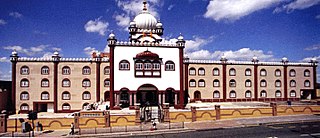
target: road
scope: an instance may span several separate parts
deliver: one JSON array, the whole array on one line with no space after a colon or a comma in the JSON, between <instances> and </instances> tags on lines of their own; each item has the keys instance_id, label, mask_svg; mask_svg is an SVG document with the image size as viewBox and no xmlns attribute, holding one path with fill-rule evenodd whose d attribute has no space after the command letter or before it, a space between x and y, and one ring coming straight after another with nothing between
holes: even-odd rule
<instances>
[{"instance_id":1,"label":"road","mask_svg":"<svg viewBox=\"0 0 320 138\"><path fill-rule=\"evenodd\" d=\"M310 137L316 138L320 138L320 119L319 121L305 122L294 123L284 124L265 124L254 126L243 127L233 128L228 128L212 130L208 129L209 130L198 130L194 132L190 132L175 134L162 134L151 136L146 135L142 136L132 136L135 138L173 138L222 138L226 137L231 138L264 138L268 137L289 138L299 138L303 137L307 138Z\"/></svg>"}]
</instances>

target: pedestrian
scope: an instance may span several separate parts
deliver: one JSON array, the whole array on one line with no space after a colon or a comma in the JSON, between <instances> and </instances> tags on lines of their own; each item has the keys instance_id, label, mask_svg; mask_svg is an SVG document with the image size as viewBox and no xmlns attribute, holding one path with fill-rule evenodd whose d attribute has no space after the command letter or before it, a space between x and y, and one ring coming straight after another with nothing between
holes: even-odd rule
<instances>
[{"instance_id":1,"label":"pedestrian","mask_svg":"<svg viewBox=\"0 0 320 138\"><path fill-rule=\"evenodd\" d=\"M71 126L71 132L69 134L73 135L74 133L74 123L72 121Z\"/></svg>"}]
</instances>

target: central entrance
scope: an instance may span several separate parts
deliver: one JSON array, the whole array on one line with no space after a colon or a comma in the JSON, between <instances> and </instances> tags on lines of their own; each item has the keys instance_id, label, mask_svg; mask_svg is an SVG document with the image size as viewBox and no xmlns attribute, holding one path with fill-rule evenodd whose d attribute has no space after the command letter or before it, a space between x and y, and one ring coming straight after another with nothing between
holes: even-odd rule
<instances>
[{"instance_id":1,"label":"central entrance","mask_svg":"<svg viewBox=\"0 0 320 138\"><path fill-rule=\"evenodd\" d=\"M141 86L140 86L137 91L137 102L140 103L141 106L157 106L158 104L158 90L154 85L150 84L145 84Z\"/></svg>"}]
</instances>

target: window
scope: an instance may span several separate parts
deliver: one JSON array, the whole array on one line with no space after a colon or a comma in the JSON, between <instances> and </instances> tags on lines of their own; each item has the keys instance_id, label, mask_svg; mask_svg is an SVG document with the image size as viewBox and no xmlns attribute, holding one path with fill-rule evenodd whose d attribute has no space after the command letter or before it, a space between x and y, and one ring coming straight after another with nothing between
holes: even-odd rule
<instances>
[{"instance_id":1,"label":"window","mask_svg":"<svg viewBox=\"0 0 320 138\"><path fill-rule=\"evenodd\" d=\"M28 104L25 103L20 106L20 110L24 111L28 111L29 109L29 108Z\"/></svg>"},{"instance_id":2,"label":"window","mask_svg":"<svg viewBox=\"0 0 320 138\"><path fill-rule=\"evenodd\" d=\"M281 72L278 68L276 71L275 69L275 75L276 77L280 77L281 76Z\"/></svg>"},{"instance_id":3,"label":"window","mask_svg":"<svg viewBox=\"0 0 320 138\"><path fill-rule=\"evenodd\" d=\"M308 80L307 79L304 83L305 88L306 87L310 87L310 81Z\"/></svg>"},{"instance_id":4,"label":"window","mask_svg":"<svg viewBox=\"0 0 320 138\"><path fill-rule=\"evenodd\" d=\"M217 80L216 78L213 82L213 87L219 87L220 85L218 78Z\"/></svg>"},{"instance_id":5,"label":"window","mask_svg":"<svg viewBox=\"0 0 320 138\"><path fill-rule=\"evenodd\" d=\"M70 94L70 93L65 91L65 92L62 93L62 100L70 100L71 99Z\"/></svg>"},{"instance_id":6,"label":"window","mask_svg":"<svg viewBox=\"0 0 320 138\"><path fill-rule=\"evenodd\" d=\"M152 64L150 62L149 64L150 60L149 62L145 63L144 64L144 69L147 70L151 70L152 68Z\"/></svg>"},{"instance_id":7,"label":"window","mask_svg":"<svg viewBox=\"0 0 320 138\"><path fill-rule=\"evenodd\" d=\"M160 70L161 68L160 63L153 63L153 70Z\"/></svg>"},{"instance_id":8,"label":"window","mask_svg":"<svg viewBox=\"0 0 320 138\"><path fill-rule=\"evenodd\" d=\"M205 69L203 68L199 68L198 71L198 75L200 76L204 76L205 74Z\"/></svg>"},{"instance_id":9,"label":"window","mask_svg":"<svg viewBox=\"0 0 320 138\"><path fill-rule=\"evenodd\" d=\"M91 85L91 83L89 79L84 79L82 82L82 86L85 87L90 87Z\"/></svg>"},{"instance_id":10,"label":"window","mask_svg":"<svg viewBox=\"0 0 320 138\"><path fill-rule=\"evenodd\" d=\"M41 82L41 87L49 87L49 80L47 79L42 79Z\"/></svg>"},{"instance_id":11,"label":"window","mask_svg":"<svg viewBox=\"0 0 320 138\"><path fill-rule=\"evenodd\" d=\"M246 80L245 83L245 87L251 87L251 80Z\"/></svg>"},{"instance_id":12,"label":"window","mask_svg":"<svg viewBox=\"0 0 320 138\"><path fill-rule=\"evenodd\" d=\"M146 60L144 61L140 60L136 60L135 63L135 77L161 77L161 61L155 60L151 62L150 60Z\"/></svg>"},{"instance_id":13,"label":"window","mask_svg":"<svg viewBox=\"0 0 320 138\"><path fill-rule=\"evenodd\" d=\"M219 69L218 68L214 68L213 71L213 76L219 76L220 72L219 74Z\"/></svg>"},{"instance_id":14,"label":"window","mask_svg":"<svg viewBox=\"0 0 320 138\"><path fill-rule=\"evenodd\" d=\"M196 81L192 79L192 80L189 81L189 86L192 87L196 87Z\"/></svg>"},{"instance_id":15,"label":"window","mask_svg":"<svg viewBox=\"0 0 320 138\"><path fill-rule=\"evenodd\" d=\"M90 100L91 99L91 95L90 92L87 91L83 93L82 98L84 100Z\"/></svg>"},{"instance_id":16,"label":"window","mask_svg":"<svg viewBox=\"0 0 320 138\"><path fill-rule=\"evenodd\" d=\"M104 85L105 87L109 87L110 85L110 80L109 79L105 79L104 81Z\"/></svg>"},{"instance_id":17,"label":"window","mask_svg":"<svg viewBox=\"0 0 320 138\"><path fill-rule=\"evenodd\" d=\"M305 70L304 73L305 78L306 77L310 77L310 71L309 70Z\"/></svg>"},{"instance_id":18,"label":"window","mask_svg":"<svg viewBox=\"0 0 320 138\"><path fill-rule=\"evenodd\" d=\"M260 87L266 87L267 85L267 84L266 80L261 80L260 83Z\"/></svg>"},{"instance_id":19,"label":"window","mask_svg":"<svg viewBox=\"0 0 320 138\"><path fill-rule=\"evenodd\" d=\"M289 72L289 76L291 77L295 77L296 75L296 74L295 70L291 69Z\"/></svg>"},{"instance_id":20,"label":"window","mask_svg":"<svg viewBox=\"0 0 320 138\"><path fill-rule=\"evenodd\" d=\"M232 87L236 87L236 82L233 78L231 81L230 79L229 86Z\"/></svg>"},{"instance_id":21,"label":"window","mask_svg":"<svg viewBox=\"0 0 320 138\"><path fill-rule=\"evenodd\" d=\"M143 70L143 63L136 63L136 70Z\"/></svg>"},{"instance_id":22,"label":"window","mask_svg":"<svg viewBox=\"0 0 320 138\"><path fill-rule=\"evenodd\" d=\"M29 100L29 96L28 92L22 92L20 95L20 100Z\"/></svg>"},{"instance_id":23,"label":"window","mask_svg":"<svg viewBox=\"0 0 320 138\"><path fill-rule=\"evenodd\" d=\"M173 61L167 61L165 64L165 70L168 71L174 71L175 69L175 65Z\"/></svg>"},{"instance_id":24,"label":"window","mask_svg":"<svg viewBox=\"0 0 320 138\"><path fill-rule=\"evenodd\" d=\"M265 98L267 97L267 92L263 90L262 92L261 90L260 97Z\"/></svg>"},{"instance_id":25,"label":"window","mask_svg":"<svg viewBox=\"0 0 320 138\"><path fill-rule=\"evenodd\" d=\"M251 69L246 69L245 72L245 76L251 76Z\"/></svg>"},{"instance_id":26,"label":"window","mask_svg":"<svg viewBox=\"0 0 320 138\"><path fill-rule=\"evenodd\" d=\"M275 83L275 87L281 87L281 81L280 80L276 80Z\"/></svg>"},{"instance_id":27,"label":"window","mask_svg":"<svg viewBox=\"0 0 320 138\"><path fill-rule=\"evenodd\" d=\"M260 76L267 76L267 71L265 69L261 69L260 72Z\"/></svg>"},{"instance_id":28,"label":"window","mask_svg":"<svg viewBox=\"0 0 320 138\"><path fill-rule=\"evenodd\" d=\"M236 76L236 70L233 68L232 67L229 71L229 75L232 76Z\"/></svg>"},{"instance_id":29,"label":"window","mask_svg":"<svg viewBox=\"0 0 320 138\"><path fill-rule=\"evenodd\" d=\"M21 66L20 73L22 75L28 75L29 73L29 68L27 66L23 66L22 68Z\"/></svg>"},{"instance_id":30,"label":"window","mask_svg":"<svg viewBox=\"0 0 320 138\"><path fill-rule=\"evenodd\" d=\"M90 67L86 66L84 68L83 66L82 73L84 75L90 75L91 74L91 70Z\"/></svg>"},{"instance_id":31,"label":"window","mask_svg":"<svg viewBox=\"0 0 320 138\"><path fill-rule=\"evenodd\" d=\"M198 86L201 87L205 87L205 82L202 78L200 81L199 79Z\"/></svg>"},{"instance_id":32,"label":"window","mask_svg":"<svg viewBox=\"0 0 320 138\"><path fill-rule=\"evenodd\" d=\"M130 70L130 65L129 61L125 60L121 60L123 61L120 61L119 66L119 70Z\"/></svg>"},{"instance_id":33,"label":"window","mask_svg":"<svg viewBox=\"0 0 320 138\"><path fill-rule=\"evenodd\" d=\"M275 97L281 97L281 91L277 90L275 93Z\"/></svg>"},{"instance_id":34,"label":"window","mask_svg":"<svg viewBox=\"0 0 320 138\"><path fill-rule=\"evenodd\" d=\"M62 110L70 110L71 108L71 107L68 103L64 103L62 106Z\"/></svg>"},{"instance_id":35,"label":"window","mask_svg":"<svg viewBox=\"0 0 320 138\"><path fill-rule=\"evenodd\" d=\"M293 89L291 92L290 90L290 97L296 97L296 93Z\"/></svg>"},{"instance_id":36,"label":"window","mask_svg":"<svg viewBox=\"0 0 320 138\"><path fill-rule=\"evenodd\" d=\"M232 98L236 98L236 92L234 91L232 91L228 94L230 94L229 97Z\"/></svg>"},{"instance_id":37,"label":"window","mask_svg":"<svg viewBox=\"0 0 320 138\"><path fill-rule=\"evenodd\" d=\"M49 100L49 93L47 92L42 92L41 95L41 100Z\"/></svg>"},{"instance_id":38,"label":"window","mask_svg":"<svg viewBox=\"0 0 320 138\"><path fill-rule=\"evenodd\" d=\"M245 94L246 99L247 98L251 98L251 91L246 91Z\"/></svg>"},{"instance_id":39,"label":"window","mask_svg":"<svg viewBox=\"0 0 320 138\"><path fill-rule=\"evenodd\" d=\"M70 75L71 74L71 70L70 67L66 66L65 65L62 69L62 74L65 75Z\"/></svg>"},{"instance_id":40,"label":"window","mask_svg":"<svg viewBox=\"0 0 320 138\"><path fill-rule=\"evenodd\" d=\"M71 85L71 83L69 79L64 79L62 82L62 87L70 87Z\"/></svg>"},{"instance_id":41,"label":"window","mask_svg":"<svg viewBox=\"0 0 320 138\"><path fill-rule=\"evenodd\" d=\"M213 96L213 98L220 98L220 92L218 91L214 91Z\"/></svg>"},{"instance_id":42,"label":"window","mask_svg":"<svg viewBox=\"0 0 320 138\"><path fill-rule=\"evenodd\" d=\"M195 91L194 94L194 99L196 100L200 100L201 99L201 95L200 91Z\"/></svg>"},{"instance_id":43,"label":"window","mask_svg":"<svg viewBox=\"0 0 320 138\"><path fill-rule=\"evenodd\" d=\"M109 75L110 73L110 67L108 66L104 68L104 75Z\"/></svg>"},{"instance_id":44,"label":"window","mask_svg":"<svg viewBox=\"0 0 320 138\"><path fill-rule=\"evenodd\" d=\"M20 83L20 86L23 87L29 87L29 83L28 79L22 79Z\"/></svg>"},{"instance_id":45,"label":"window","mask_svg":"<svg viewBox=\"0 0 320 138\"><path fill-rule=\"evenodd\" d=\"M48 75L49 73L49 67L45 66L41 68L41 74L44 75Z\"/></svg>"},{"instance_id":46,"label":"window","mask_svg":"<svg viewBox=\"0 0 320 138\"><path fill-rule=\"evenodd\" d=\"M290 87L296 87L296 81L295 80L291 80L290 83Z\"/></svg>"},{"instance_id":47,"label":"window","mask_svg":"<svg viewBox=\"0 0 320 138\"><path fill-rule=\"evenodd\" d=\"M189 71L189 75L193 75L192 76L196 75L196 69L194 68L190 68Z\"/></svg>"}]
</instances>

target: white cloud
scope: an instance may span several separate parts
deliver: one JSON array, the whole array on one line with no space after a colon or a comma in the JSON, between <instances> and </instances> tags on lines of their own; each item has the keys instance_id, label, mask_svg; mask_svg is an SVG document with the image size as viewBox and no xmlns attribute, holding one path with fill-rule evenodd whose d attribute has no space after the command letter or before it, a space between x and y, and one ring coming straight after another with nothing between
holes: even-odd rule
<instances>
[{"instance_id":1,"label":"white cloud","mask_svg":"<svg viewBox=\"0 0 320 138\"><path fill-rule=\"evenodd\" d=\"M104 49L104 52L109 53L110 51L110 49L108 45L106 45Z\"/></svg>"},{"instance_id":2,"label":"white cloud","mask_svg":"<svg viewBox=\"0 0 320 138\"><path fill-rule=\"evenodd\" d=\"M301 60L303 62L310 62L311 60L311 59L315 58L319 63L320 59L320 54L319 56L313 57L307 57Z\"/></svg>"},{"instance_id":3,"label":"white cloud","mask_svg":"<svg viewBox=\"0 0 320 138\"><path fill-rule=\"evenodd\" d=\"M9 59L6 57L0 57L0 62L9 62Z\"/></svg>"},{"instance_id":4,"label":"white cloud","mask_svg":"<svg viewBox=\"0 0 320 138\"><path fill-rule=\"evenodd\" d=\"M36 30L35 29L34 34L45 35L49 34L46 32L42 32L38 30Z\"/></svg>"},{"instance_id":5,"label":"white cloud","mask_svg":"<svg viewBox=\"0 0 320 138\"><path fill-rule=\"evenodd\" d=\"M313 45L309 47L307 47L303 50L311 51L312 50L320 50L320 44L315 44L317 45Z\"/></svg>"},{"instance_id":6,"label":"white cloud","mask_svg":"<svg viewBox=\"0 0 320 138\"><path fill-rule=\"evenodd\" d=\"M11 50L11 51L15 50L19 53L17 54L21 53L19 54L25 54L29 56L33 56L33 55L46 53L46 50L48 50L49 45L38 45L40 46L36 46L28 48L24 48L20 46L8 46L2 47L6 50Z\"/></svg>"},{"instance_id":7,"label":"white cloud","mask_svg":"<svg viewBox=\"0 0 320 138\"><path fill-rule=\"evenodd\" d=\"M8 23L4 20L2 19L1 19L0 20L0 25L4 25Z\"/></svg>"},{"instance_id":8,"label":"white cloud","mask_svg":"<svg viewBox=\"0 0 320 138\"><path fill-rule=\"evenodd\" d=\"M274 13L278 13L284 11L284 10L288 12L286 13L289 13L295 10L301 10L311 7L315 5L320 4L320 0L293 0L295 1L290 0L290 2L282 5L279 7L277 7L274 11Z\"/></svg>"},{"instance_id":9,"label":"white cloud","mask_svg":"<svg viewBox=\"0 0 320 138\"><path fill-rule=\"evenodd\" d=\"M125 28L129 26L130 21L130 17L129 16L125 14L120 14L122 15L115 15L114 17L118 26Z\"/></svg>"},{"instance_id":10,"label":"white cloud","mask_svg":"<svg viewBox=\"0 0 320 138\"><path fill-rule=\"evenodd\" d=\"M11 79L11 71L10 71L6 73L2 73L4 72L0 71L0 80L10 81Z\"/></svg>"},{"instance_id":11,"label":"white cloud","mask_svg":"<svg viewBox=\"0 0 320 138\"><path fill-rule=\"evenodd\" d=\"M207 44L212 42L214 40L214 36L209 36L211 37L204 39L206 38L201 38L197 36L193 36L193 40L186 40L186 45L185 50L188 51L199 50L202 46L207 45Z\"/></svg>"},{"instance_id":12,"label":"white cloud","mask_svg":"<svg viewBox=\"0 0 320 138\"><path fill-rule=\"evenodd\" d=\"M268 8L280 2L280 0L210 0L209 5L208 4L206 13L204 15L205 18L209 18L218 21L224 20L233 21L237 20L254 12L260 10Z\"/></svg>"},{"instance_id":13,"label":"white cloud","mask_svg":"<svg viewBox=\"0 0 320 138\"><path fill-rule=\"evenodd\" d=\"M169 5L168 10L168 11L172 10L175 6L176 5L171 4L173 5Z\"/></svg>"},{"instance_id":14,"label":"white cloud","mask_svg":"<svg viewBox=\"0 0 320 138\"><path fill-rule=\"evenodd\" d=\"M85 49L84 47L84 52L87 56L91 57L93 52L95 52L99 51L95 49L97 48L90 47L86 47Z\"/></svg>"},{"instance_id":15,"label":"white cloud","mask_svg":"<svg viewBox=\"0 0 320 138\"><path fill-rule=\"evenodd\" d=\"M20 18L24 16L20 13L18 12L12 12L8 14L10 15L8 16L11 16L15 18Z\"/></svg>"},{"instance_id":16,"label":"white cloud","mask_svg":"<svg viewBox=\"0 0 320 138\"><path fill-rule=\"evenodd\" d=\"M98 18L94 20L89 20L85 25L84 27L86 32L98 33L103 36L105 35L105 31L106 32L109 25L109 23L105 21L102 21L101 18Z\"/></svg>"}]
</instances>

